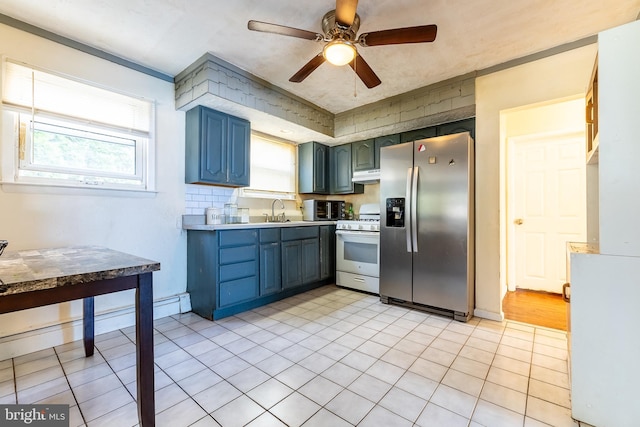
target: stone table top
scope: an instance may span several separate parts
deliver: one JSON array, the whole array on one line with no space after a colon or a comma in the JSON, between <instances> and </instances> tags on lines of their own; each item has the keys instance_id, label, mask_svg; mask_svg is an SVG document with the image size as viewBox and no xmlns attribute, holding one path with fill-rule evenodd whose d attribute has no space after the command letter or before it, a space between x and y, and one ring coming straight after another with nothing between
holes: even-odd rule
<instances>
[{"instance_id":1,"label":"stone table top","mask_svg":"<svg viewBox=\"0 0 640 427\"><path fill-rule=\"evenodd\" d=\"M145 273L160 270L160 263L125 253L98 246L74 246L70 247L31 250L5 251L0 258L0 296L47 289Z\"/></svg>"}]
</instances>

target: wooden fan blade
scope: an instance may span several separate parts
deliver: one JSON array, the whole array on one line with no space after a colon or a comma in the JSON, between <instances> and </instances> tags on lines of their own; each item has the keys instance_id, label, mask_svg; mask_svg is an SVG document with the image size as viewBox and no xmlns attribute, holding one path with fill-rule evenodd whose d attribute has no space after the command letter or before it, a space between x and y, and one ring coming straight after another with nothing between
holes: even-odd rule
<instances>
[{"instance_id":1,"label":"wooden fan blade","mask_svg":"<svg viewBox=\"0 0 640 427\"><path fill-rule=\"evenodd\" d=\"M248 30L271 33L282 35L295 37L310 40L321 41L324 37L320 34L305 30L275 24L252 20L248 21Z\"/></svg>"},{"instance_id":2,"label":"wooden fan blade","mask_svg":"<svg viewBox=\"0 0 640 427\"><path fill-rule=\"evenodd\" d=\"M303 81L305 79L316 69L326 61L322 53L320 53L313 58L289 79L290 82L294 82L298 83Z\"/></svg>"},{"instance_id":3,"label":"wooden fan blade","mask_svg":"<svg viewBox=\"0 0 640 427\"><path fill-rule=\"evenodd\" d=\"M431 42L435 40L437 31L437 25L426 25L420 26L401 28L364 33L359 36L358 43L363 46L374 46L412 43Z\"/></svg>"},{"instance_id":4,"label":"wooden fan blade","mask_svg":"<svg viewBox=\"0 0 640 427\"><path fill-rule=\"evenodd\" d=\"M356 56L354 61L350 62L350 65L354 70L358 76L362 81L369 89L378 86L381 82L381 81L365 60L358 54Z\"/></svg>"},{"instance_id":5,"label":"wooden fan blade","mask_svg":"<svg viewBox=\"0 0 640 427\"><path fill-rule=\"evenodd\" d=\"M343 27L349 28L353 23L355 17L358 0L336 0L335 19L337 24Z\"/></svg>"}]
</instances>

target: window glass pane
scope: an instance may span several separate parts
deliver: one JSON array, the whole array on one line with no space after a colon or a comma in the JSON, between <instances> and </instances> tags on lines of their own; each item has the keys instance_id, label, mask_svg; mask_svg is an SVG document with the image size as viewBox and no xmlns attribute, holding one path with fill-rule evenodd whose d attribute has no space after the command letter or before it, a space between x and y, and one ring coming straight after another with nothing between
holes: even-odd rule
<instances>
[{"instance_id":1,"label":"window glass pane","mask_svg":"<svg viewBox=\"0 0 640 427\"><path fill-rule=\"evenodd\" d=\"M86 171L99 171L117 174L136 175L136 153L135 140L94 133L87 131L83 132L60 126L36 122L33 131L33 165L57 168L65 168Z\"/></svg>"}]
</instances>

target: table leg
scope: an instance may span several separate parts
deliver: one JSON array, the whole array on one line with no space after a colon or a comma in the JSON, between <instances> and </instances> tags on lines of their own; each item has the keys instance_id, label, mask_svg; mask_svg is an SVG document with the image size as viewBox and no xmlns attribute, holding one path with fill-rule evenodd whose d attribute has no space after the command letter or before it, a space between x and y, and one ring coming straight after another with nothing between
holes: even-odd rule
<instances>
[{"instance_id":1,"label":"table leg","mask_svg":"<svg viewBox=\"0 0 640 427\"><path fill-rule=\"evenodd\" d=\"M145 273L138 275L138 286L136 290L136 356L137 378L137 399L139 419L141 427L155 427L154 381L153 308L152 273Z\"/></svg>"},{"instance_id":2,"label":"table leg","mask_svg":"<svg viewBox=\"0 0 640 427\"><path fill-rule=\"evenodd\" d=\"M87 357L94 355L94 297L87 297L83 299L83 337L85 353Z\"/></svg>"}]
</instances>

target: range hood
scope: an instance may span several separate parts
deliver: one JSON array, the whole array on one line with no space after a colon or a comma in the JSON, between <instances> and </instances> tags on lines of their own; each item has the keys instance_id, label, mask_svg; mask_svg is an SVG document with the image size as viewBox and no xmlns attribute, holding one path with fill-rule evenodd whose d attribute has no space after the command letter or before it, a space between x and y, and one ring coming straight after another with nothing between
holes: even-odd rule
<instances>
[{"instance_id":1,"label":"range hood","mask_svg":"<svg viewBox=\"0 0 640 427\"><path fill-rule=\"evenodd\" d=\"M380 169L370 169L372 170L361 171L357 171L353 172L352 182L362 184L372 184L380 182Z\"/></svg>"}]
</instances>

